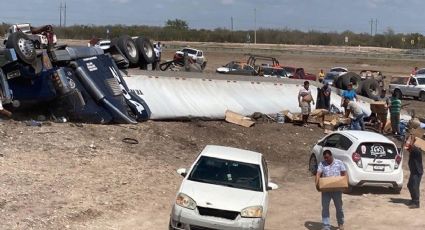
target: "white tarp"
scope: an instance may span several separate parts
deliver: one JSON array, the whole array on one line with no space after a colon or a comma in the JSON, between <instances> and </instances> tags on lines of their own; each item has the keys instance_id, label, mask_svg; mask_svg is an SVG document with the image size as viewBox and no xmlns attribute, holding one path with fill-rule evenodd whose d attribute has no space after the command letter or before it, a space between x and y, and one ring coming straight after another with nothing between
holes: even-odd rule
<instances>
[{"instance_id":1,"label":"white tarp","mask_svg":"<svg viewBox=\"0 0 425 230\"><path fill-rule=\"evenodd\" d=\"M299 90L302 86L302 80L297 83L265 82L238 80L224 80L197 78L155 77L141 75L124 78L129 88L143 99L149 107L152 113L150 119L165 119L188 118L194 117L214 119L223 119L227 109L245 115L250 115L255 112L259 112L267 114L275 114L286 109L292 112L299 112L301 111L298 105L297 97ZM331 103L340 108L341 97L332 92ZM370 113L370 104L365 102L361 102L365 112L369 117ZM314 99L317 93L317 87L310 85Z\"/></svg>"}]
</instances>

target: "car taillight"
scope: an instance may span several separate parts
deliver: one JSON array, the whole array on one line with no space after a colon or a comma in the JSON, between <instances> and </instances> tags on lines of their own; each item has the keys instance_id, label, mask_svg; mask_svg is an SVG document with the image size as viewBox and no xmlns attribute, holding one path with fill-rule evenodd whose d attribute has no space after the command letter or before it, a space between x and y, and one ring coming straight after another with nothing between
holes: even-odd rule
<instances>
[{"instance_id":1,"label":"car taillight","mask_svg":"<svg viewBox=\"0 0 425 230\"><path fill-rule=\"evenodd\" d=\"M394 167L396 168L394 169L398 169L401 163L402 159L401 155L397 154L395 158L395 163L396 163Z\"/></svg>"},{"instance_id":2,"label":"car taillight","mask_svg":"<svg viewBox=\"0 0 425 230\"><path fill-rule=\"evenodd\" d=\"M356 163L358 167L362 168L362 166L361 155L355 152L352 154L352 160Z\"/></svg>"}]
</instances>

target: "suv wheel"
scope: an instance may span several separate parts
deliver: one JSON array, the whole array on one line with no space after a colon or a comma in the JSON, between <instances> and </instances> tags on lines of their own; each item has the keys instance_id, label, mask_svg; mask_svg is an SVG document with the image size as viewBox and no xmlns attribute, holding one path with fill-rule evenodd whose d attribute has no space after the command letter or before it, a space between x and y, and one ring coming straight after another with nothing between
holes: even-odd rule
<instances>
[{"instance_id":1,"label":"suv wheel","mask_svg":"<svg viewBox=\"0 0 425 230\"><path fill-rule=\"evenodd\" d=\"M403 96L401 91L399 89L395 89L394 91L395 97L401 100Z\"/></svg>"},{"instance_id":2,"label":"suv wheel","mask_svg":"<svg viewBox=\"0 0 425 230\"><path fill-rule=\"evenodd\" d=\"M419 95L419 100L424 101L425 101L425 92L421 92Z\"/></svg>"},{"instance_id":3,"label":"suv wheel","mask_svg":"<svg viewBox=\"0 0 425 230\"><path fill-rule=\"evenodd\" d=\"M313 174L311 175L316 175L317 171L318 164L316 156L313 154L312 153L309 161L309 171Z\"/></svg>"}]
</instances>

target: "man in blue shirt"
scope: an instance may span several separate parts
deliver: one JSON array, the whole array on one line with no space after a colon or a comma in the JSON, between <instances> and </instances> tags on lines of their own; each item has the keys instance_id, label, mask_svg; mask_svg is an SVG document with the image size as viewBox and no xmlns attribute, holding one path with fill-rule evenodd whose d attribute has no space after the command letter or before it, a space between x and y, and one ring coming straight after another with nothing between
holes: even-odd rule
<instances>
[{"instance_id":1,"label":"man in blue shirt","mask_svg":"<svg viewBox=\"0 0 425 230\"><path fill-rule=\"evenodd\" d=\"M353 84L351 83L349 83L347 87L347 90L344 90L342 94L341 105L341 107L344 107L346 113L346 105L344 103L344 99L346 98L350 101L354 101L355 98L357 102L358 100L358 98L356 92L353 88Z\"/></svg>"},{"instance_id":2,"label":"man in blue shirt","mask_svg":"<svg viewBox=\"0 0 425 230\"><path fill-rule=\"evenodd\" d=\"M336 210L336 214L338 225L340 230L344 230L344 217L342 197L342 192L322 192L322 216L323 230L330 230L331 225L330 224L330 216L329 209L330 201L333 200ZM332 154L330 150L324 150L323 155L324 161L320 162L316 175L316 186L318 189L320 176L321 177L346 176L346 170L345 166L342 161L333 158Z\"/></svg>"}]
</instances>

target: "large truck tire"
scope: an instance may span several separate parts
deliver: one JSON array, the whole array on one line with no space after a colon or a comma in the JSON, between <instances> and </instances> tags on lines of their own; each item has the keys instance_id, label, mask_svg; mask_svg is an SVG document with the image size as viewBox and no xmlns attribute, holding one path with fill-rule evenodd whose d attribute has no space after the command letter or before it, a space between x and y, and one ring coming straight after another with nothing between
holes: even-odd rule
<instances>
[{"instance_id":1,"label":"large truck tire","mask_svg":"<svg viewBox=\"0 0 425 230\"><path fill-rule=\"evenodd\" d=\"M117 39L112 41L116 42L116 44L120 50L128 60L131 66L134 66L138 64L139 60L139 53L135 43L131 37L127 35L122 35L124 36L121 36Z\"/></svg>"},{"instance_id":2,"label":"large truck tire","mask_svg":"<svg viewBox=\"0 0 425 230\"><path fill-rule=\"evenodd\" d=\"M27 35L20 31L13 33L9 36L7 41L6 44L6 48L13 49L14 49L16 53L20 60L28 64L33 64L36 60L36 50L33 43L29 38Z\"/></svg>"},{"instance_id":3,"label":"large truck tire","mask_svg":"<svg viewBox=\"0 0 425 230\"><path fill-rule=\"evenodd\" d=\"M356 89L360 86L361 78L358 74L351 72L349 72L345 74L341 76L340 76L342 83L342 87L345 91L348 87L348 86L350 83L353 84L353 88Z\"/></svg>"},{"instance_id":4,"label":"large truck tire","mask_svg":"<svg viewBox=\"0 0 425 230\"><path fill-rule=\"evenodd\" d=\"M153 46L149 39L148 39L144 37L138 37L135 41L136 46L138 51L140 55L139 63L144 64L152 64L155 60L155 54Z\"/></svg>"},{"instance_id":5,"label":"large truck tire","mask_svg":"<svg viewBox=\"0 0 425 230\"><path fill-rule=\"evenodd\" d=\"M362 95L374 100L379 100L379 96L381 92L381 88L379 83L377 80L373 79L367 79L363 81L362 82Z\"/></svg>"}]
</instances>

